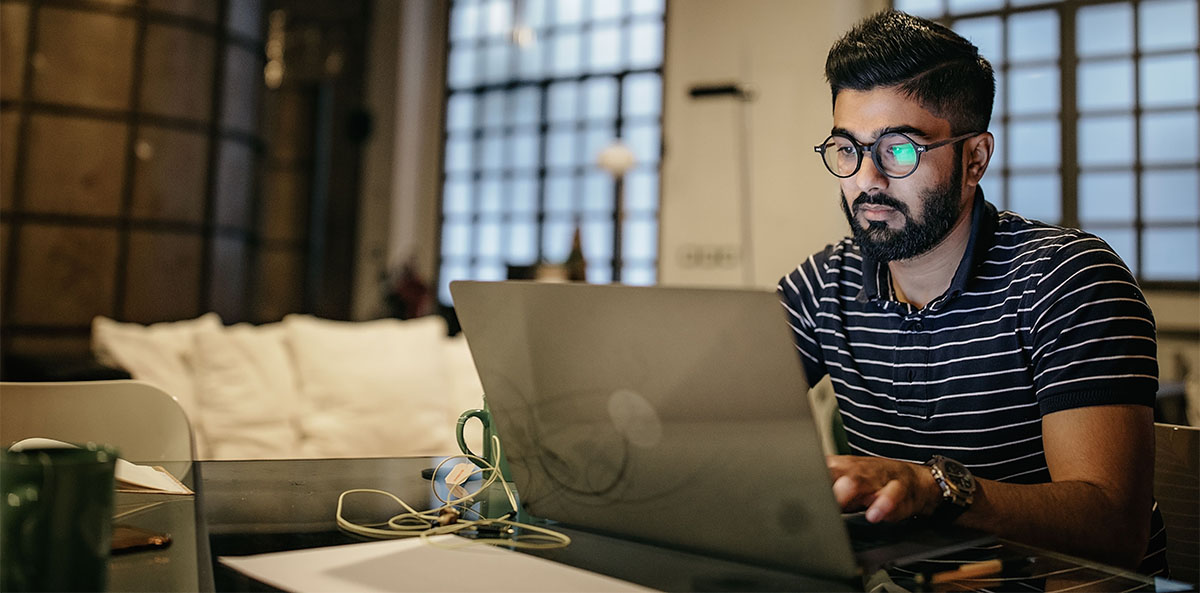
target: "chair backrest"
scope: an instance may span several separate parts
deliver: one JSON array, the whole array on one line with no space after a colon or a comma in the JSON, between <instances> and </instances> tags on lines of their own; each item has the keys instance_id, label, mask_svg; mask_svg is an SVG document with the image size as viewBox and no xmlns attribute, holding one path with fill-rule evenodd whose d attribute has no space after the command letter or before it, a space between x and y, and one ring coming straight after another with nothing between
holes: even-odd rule
<instances>
[{"instance_id":1,"label":"chair backrest","mask_svg":"<svg viewBox=\"0 0 1200 593\"><path fill-rule=\"evenodd\" d=\"M1200 428L1156 423L1156 445L1154 493L1167 530L1167 559L1173 579L1196 584L1200 583Z\"/></svg>"},{"instance_id":2,"label":"chair backrest","mask_svg":"<svg viewBox=\"0 0 1200 593\"><path fill-rule=\"evenodd\" d=\"M97 442L115 446L123 458L136 463L189 462L195 458L191 424L176 399L153 385L135 380L17 383L0 381L0 445L6 448L15 442L30 437L44 437L70 442Z\"/></svg>"}]
</instances>

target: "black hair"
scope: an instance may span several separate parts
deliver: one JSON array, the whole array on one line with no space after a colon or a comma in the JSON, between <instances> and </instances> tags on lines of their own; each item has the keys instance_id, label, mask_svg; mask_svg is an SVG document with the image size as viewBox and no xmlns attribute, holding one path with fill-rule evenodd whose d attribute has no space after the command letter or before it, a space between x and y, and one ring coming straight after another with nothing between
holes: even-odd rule
<instances>
[{"instance_id":1,"label":"black hair","mask_svg":"<svg viewBox=\"0 0 1200 593\"><path fill-rule=\"evenodd\" d=\"M987 130L991 115L995 92L995 80L992 66L970 42L943 25L898 11L886 10L865 19L848 32L831 47L826 61L825 74L831 88L834 104L841 90L869 91L874 89L895 87L937 116L950 122L953 134Z\"/></svg>"}]
</instances>

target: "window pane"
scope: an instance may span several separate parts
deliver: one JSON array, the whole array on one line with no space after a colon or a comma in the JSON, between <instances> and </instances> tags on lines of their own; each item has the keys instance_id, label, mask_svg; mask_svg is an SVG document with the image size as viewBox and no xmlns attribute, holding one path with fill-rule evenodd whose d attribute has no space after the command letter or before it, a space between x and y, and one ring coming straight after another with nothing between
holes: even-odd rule
<instances>
[{"instance_id":1,"label":"window pane","mask_svg":"<svg viewBox=\"0 0 1200 593\"><path fill-rule=\"evenodd\" d=\"M572 218L548 217L543 227L543 258L552 263L563 263L569 254L576 225Z\"/></svg>"},{"instance_id":2,"label":"window pane","mask_svg":"<svg viewBox=\"0 0 1200 593\"><path fill-rule=\"evenodd\" d=\"M611 213L614 208L614 185L612 176L606 173L591 173L584 178L584 190L583 211L589 213Z\"/></svg>"},{"instance_id":3,"label":"window pane","mask_svg":"<svg viewBox=\"0 0 1200 593\"><path fill-rule=\"evenodd\" d=\"M607 284L612 282L612 268L611 257L599 262L593 262L590 258L586 258L588 263L586 271L586 279L588 283L597 284Z\"/></svg>"},{"instance_id":4,"label":"window pane","mask_svg":"<svg viewBox=\"0 0 1200 593\"><path fill-rule=\"evenodd\" d=\"M1195 0L1142 1L1139 6L1139 44L1142 51L1193 47L1197 46L1197 13Z\"/></svg>"},{"instance_id":5,"label":"window pane","mask_svg":"<svg viewBox=\"0 0 1200 593\"><path fill-rule=\"evenodd\" d=\"M593 126L588 127L585 133L584 146L584 151L578 164L582 164L595 166L598 154L604 149L613 143L614 139L614 134L611 125Z\"/></svg>"},{"instance_id":6,"label":"window pane","mask_svg":"<svg viewBox=\"0 0 1200 593\"><path fill-rule=\"evenodd\" d=\"M1143 217L1146 222L1200 221L1200 176L1195 169L1171 171L1144 171L1142 178L1142 195Z\"/></svg>"},{"instance_id":7,"label":"window pane","mask_svg":"<svg viewBox=\"0 0 1200 593\"><path fill-rule=\"evenodd\" d=\"M447 220L442 229L442 251L443 257L463 257L469 255L471 237L469 221L453 221Z\"/></svg>"},{"instance_id":8,"label":"window pane","mask_svg":"<svg viewBox=\"0 0 1200 593\"><path fill-rule=\"evenodd\" d=\"M518 17L524 24L537 30L544 29L548 24L548 4L553 0L524 0L520 3L523 9L523 14Z\"/></svg>"},{"instance_id":9,"label":"window pane","mask_svg":"<svg viewBox=\"0 0 1200 593\"><path fill-rule=\"evenodd\" d=\"M664 11L664 0L631 0L631 13L635 15L662 15Z\"/></svg>"},{"instance_id":10,"label":"window pane","mask_svg":"<svg viewBox=\"0 0 1200 593\"><path fill-rule=\"evenodd\" d=\"M447 117L446 126L448 130L459 130L470 129L473 123L475 100L475 96L467 93L456 93L449 96L447 104Z\"/></svg>"},{"instance_id":11,"label":"window pane","mask_svg":"<svg viewBox=\"0 0 1200 593\"><path fill-rule=\"evenodd\" d=\"M993 125L989 131L992 133L995 139L995 146L992 157L989 164L989 170L994 172L998 176L1001 170L1005 165L1007 152L1011 150L1006 141L1005 127L998 125ZM993 122L998 119L993 115Z\"/></svg>"},{"instance_id":12,"label":"window pane","mask_svg":"<svg viewBox=\"0 0 1200 593\"><path fill-rule=\"evenodd\" d=\"M1195 111L1148 114L1142 116L1141 156L1145 163L1188 163L1197 161L1197 115Z\"/></svg>"},{"instance_id":13,"label":"window pane","mask_svg":"<svg viewBox=\"0 0 1200 593\"><path fill-rule=\"evenodd\" d=\"M1001 71L994 72L995 84L995 93L993 107L992 122L999 122L1003 114L1007 113L1008 108L1006 99L1008 82L1005 74Z\"/></svg>"},{"instance_id":14,"label":"window pane","mask_svg":"<svg viewBox=\"0 0 1200 593\"><path fill-rule=\"evenodd\" d=\"M639 74L627 77L624 82L624 95L622 105L624 115L629 116L647 115L651 116L659 114L662 106L661 85L661 78L654 74Z\"/></svg>"},{"instance_id":15,"label":"window pane","mask_svg":"<svg viewBox=\"0 0 1200 593\"><path fill-rule=\"evenodd\" d=\"M543 60L546 50L547 44L539 40L539 41L518 49L517 50L518 71L521 78L527 80L538 78L543 76L544 71Z\"/></svg>"},{"instance_id":16,"label":"window pane","mask_svg":"<svg viewBox=\"0 0 1200 593\"><path fill-rule=\"evenodd\" d=\"M576 135L573 127L552 128L547 135L546 160L548 166L561 168L574 166L576 159Z\"/></svg>"},{"instance_id":17,"label":"window pane","mask_svg":"<svg viewBox=\"0 0 1200 593\"><path fill-rule=\"evenodd\" d=\"M942 16L944 12L944 4L943 0L896 0L894 4L896 9L910 14L927 18L936 18Z\"/></svg>"},{"instance_id":18,"label":"window pane","mask_svg":"<svg viewBox=\"0 0 1200 593\"><path fill-rule=\"evenodd\" d=\"M627 219L623 225L622 248L623 257L631 259L651 259L655 257L657 248L657 225L655 220L649 220Z\"/></svg>"},{"instance_id":19,"label":"window pane","mask_svg":"<svg viewBox=\"0 0 1200 593\"><path fill-rule=\"evenodd\" d=\"M981 55L989 60L994 66L998 66L1003 60L1002 45L1003 23L1000 17L985 17L980 18L966 19L955 22L953 27L955 31L973 43L978 48Z\"/></svg>"},{"instance_id":20,"label":"window pane","mask_svg":"<svg viewBox=\"0 0 1200 593\"><path fill-rule=\"evenodd\" d=\"M538 164L539 137L535 129L517 131L512 134L509 147L510 157L510 164L513 169L525 170L536 169Z\"/></svg>"},{"instance_id":21,"label":"window pane","mask_svg":"<svg viewBox=\"0 0 1200 593\"><path fill-rule=\"evenodd\" d=\"M1052 11L1034 12L1015 14L1009 18L1008 39L1009 58L1014 61L1023 60L1057 59L1059 51L1058 18L1056 13Z\"/></svg>"},{"instance_id":22,"label":"window pane","mask_svg":"<svg viewBox=\"0 0 1200 593\"><path fill-rule=\"evenodd\" d=\"M509 263L516 265L530 265L537 261L537 224L535 218L525 218L512 221L509 226L507 259Z\"/></svg>"},{"instance_id":23,"label":"window pane","mask_svg":"<svg viewBox=\"0 0 1200 593\"><path fill-rule=\"evenodd\" d=\"M578 32L570 31L560 32L547 42L551 44L551 69L554 74L562 76L570 76L580 74L582 66L581 56L582 40L581 36Z\"/></svg>"},{"instance_id":24,"label":"window pane","mask_svg":"<svg viewBox=\"0 0 1200 593\"><path fill-rule=\"evenodd\" d=\"M483 111L482 126L491 128L500 127L505 124L506 106L505 104L506 98L504 91L489 91L482 96Z\"/></svg>"},{"instance_id":25,"label":"window pane","mask_svg":"<svg viewBox=\"0 0 1200 593\"><path fill-rule=\"evenodd\" d=\"M501 253L501 223L497 220L490 220L488 221L482 221L476 225L476 234L477 232L475 254L478 256L484 257Z\"/></svg>"},{"instance_id":26,"label":"window pane","mask_svg":"<svg viewBox=\"0 0 1200 593\"><path fill-rule=\"evenodd\" d=\"M1103 172L1081 173L1079 179L1079 218L1082 223L1131 221L1135 219L1135 178L1131 171L1123 172Z\"/></svg>"},{"instance_id":27,"label":"window pane","mask_svg":"<svg viewBox=\"0 0 1200 593\"><path fill-rule=\"evenodd\" d=\"M1012 210L1026 217L1057 225L1061 218L1061 199L1060 180L1057 175L1012 175L1009 181L1009 203Z\"/></svg>"},{"instance_id":28,"label":"window pane","mask_svg":"<svg viewBox=\"0 0 1200 593\"><path fill-rule=\"evenodd\" d=\"M451 49L447 69L447 77L448 85L452 88L461 88L471 86L477 82L475 74L475 63L477 55L475 48L467 46L456 46Z\"/></svg>"},{"instance_id":29,"label":"window pane","mask_svg":"<svg viewBox=\"0 0 1200 593\"><path fill-rule=\"evenodd\" d=\"M986 174L980 182L980 186L983 190L985 199L992 203L1002 210L1007 208L1007 204L1003 192L1003 177L998 173Z\"/></svg>"},{"instance_id":30,"label":"window pane","mask_svg":"<svg viewBox=\"0 0 1200 593\"><path fill-rule=\"evenodd\" d=\"M540 121L541 108L540 104L541 95L537 87L525 86L517 89L509 94L508 98L509 104L509 122L514 125L535 125Z\"/></svg>"},{"instance_id":31,"label":"window pane","mask_svg":"<svg viewBox=\"0 0 1200 593\"><path fill-rule=\"evenodd\" d=\"M1131 109L1133 105L1133 62L1129 59L1122 60L1081 62L1078 67L1078 104L1081 110L1119 109Z\"/></svg>"},{"instance_id":32,"label":"window pane","mask_svg":"<svg viewBox=\"0 0 1200 593\"><path fill-rule=\"evenodd\" d=\"M531 176L518 176L509 180L508 185L509 209L511 213L537 213L537 179Z\"/></svg>"},{"instance_id":33,"label":"window pane","mask_svg":"<svg viewBox=\"0 0 1200 593\"><path fill-rule=\"evenodd\" d=\"M505 151L505 140L503 135L499 131L487 133L482 140L482 156L480 164L480 168L486 170L496 170L502 168Z\"/></svg>"},{"instance_id":34,"label":"window pane","mask_svg":"<svg viewBox=\"0 0 1200 593\"><path fill-rule=\"evenodd\" d=\"M574 197L573 177L569 175L555 175L545 177L545 208L548 213L569 214L575 212Z\"/></svg>"},{"instance_id":35,"label":"window pane","mask_svg":"<svg viewBox=\"0 0 1200 593\"><path fill-rule=\"evenodd\" d=\"M580 23L583 19L583 0L555 0L550 3L551 7L551 23L554 25L564 25Z\"/></svg>"},{"instance_id":36,"label":"window pane","mask_svg":"<svg viewBox=\"0 0 1200 593\"><path fill-rule=\"evenodd\" d=\"M462 214L469 214L471 211L471 198L472 184L468 181L461 181L447 180L443 190L443 213L447 215Z\"/></svg>"},{"instance_id":37,"label":"window pane","mask_svg":"<svg viewBox=\"0 0 1200 593\"><path fill-rule=\"evenodd\" d=\"M1118 165L1130 163L1134 160L1134 121L1132 116L1117 116L1113 117L1082 117L1079 122L1078 155L1080 163L1086 166L1103 165Z\"/></svg>"},{"instance_id":38,"label":"window pane","mask_svg":"<svg viewBox=\"0 0 1200 593\"><path fill-rule=\"evenodd\" d=\"M590 79L584 83L584 92L586 104L584 114L585 119L611 119L615 117L617 106L617 82L615 78L603 77Z\"/></svg>"},{"instance_id":39,"label":"window pane","mask_svg":"<svg viewBox=\"0 0 1200 593\"><path fill-rule=\"evenodd\" d=\"M489 281L498 281L505 280L506 276L506 268L502 262L495 259L477 263L473 275L476 280Z\"/></svg>"},{"instance_id":40,"label":"window pane","mask_svg":"<svg viewBox=\"0 0 1200 593\"><path fill-rule=\"evenodd\" d=\"M476 1L467 0L454 2L450 17L450 29L449 36L452 41L471 39L478 35L479 30L480 10Z\"/></svg>"},{"instance_id":41,"label":"window pane","mask_svg":"<svg viewBox=\"0 0 1200 593\"><path fill-rule=\"evenodd\" d=\"M1085 228L1086 231L1100 237L1112 248L1136 276L1137 272L1136 267L1136 258L1137 254L1136 235L1132 228L1115 229L1111 228L1101 228L1093 229Z\"/></svg>"},{"instance_id":42,"label":"window pane","mask_svg":"<svg viewBox=\"0 0 1200 593\"><path fill-rule=\"evenodd\" d=\"M635 163L639 164L658 163L660 151L659 136L659 127L654 124L641 124L637 125L626 125L623 131L623 139L635 155Z\"/></svg>"},{"instance_id":43,"label":"window pane","mask_svg":"<svg viewBox=\"0 0 1200 593\"><path fill-rule=\"evenodd\" d=\"M482 80L491 83L509 79L510 75L511 54L514 46L506 39L491 42L483 49L484 61Z\"/></svg>"},{"instance_id":44,"label":"window pane","mask_svg":"<svg viewBox=\"0 0 1200 593\"><path fill-rule=\"evenodd\" d=\"M627 285L638 286L650 286L655 284L656 280L656 270L651 266L643 264L628 264L622 267L622 283Z\"/></svg>"},{"instance_id":45,"label":"window pane","mask_svg":"<svg viewBox=\"0 0 1200 593\"><path fill-rule=\"evenodd\" d=\"M1200 277L1200 229L1162 228L1146 228L1143 233L1143 241L1144 249L1143 274L1147 279L1193 281Z\"/></svg>"},{"instance_id":46,"label":"window pane","mask_svg":"<svg viewBox=\"0 0 1200 593\"><path fill-rule=\"evenodd\" d=\"M477 209L480 213L492 216L497 215L503 211L504 198L502 189L503 185L500 176L491 175L483 178L478 186L479 200Z\"/></svg>"},{"instance_id":47,"label":"window pane","mask_svg":"<svg viewBox=\"0 0 1200 593\"><path fill-rule=\"evenodd\" d=\"M1005 0L949 0L948 5L950 14L960 14L970 12L977 12L985 10L990 10L1003 7Z\"/></svg>"},{"instance_id":48,"label":"window pane","mask_svg":"<svg viewBox=\"0 0 1200 593\"><path fill-rule=\"evenodd\" d=\"M1140 99L1143 107L1181 106L1196 105L1198 96L1197 81L1198 62L1195 54L1172 55L1149 57L1141 59L1140 80Z\"/></svg>"},{"instance_id":49,"label":"window pane","mask_svg":"<svg viewBox=\"0 0 1200 593\"><path fill-rule=\"evenodd\" d=\"M551 84L548 91L548 119L552 122L570 121L576 119L577 115L578 93L578 84L571 82L564 82Z\"/></svg>"},{"instance_id":50,"label":"window pane","mask_svg":"<svg viewBox=\"0 0 1200 593\"><path fill-rule=\"evenodd\" d=\"M658 175L651 171L643 170L636 170L626 174L624 185L625 190L624 201L624 208L627 213L646 212L653 212L657 210L659 201L658 188Z\"/></svg>"},{"instance_id":51,"label":"window pane","mask_svg":"<svg viewBox=\"0 0 1200 593\"><path fill-rule=\"evenodd\" d=\"M445 168L447 172L462 172L470 170L473 162L472 157L472 141L470 137L465 135L461 136L452 136L446 140L445 157Z\"/></svg>"},{"instance_id":52,"label":"window pane","mask_svg":"<svg viewBox=\"0 0 1200 593\"><path fill-rule=\"evenodd\" d=\"M596 27L590 34L589 54L589 69L593 72L607 72L615 70L621 65L621 31L619 26L613 25Z\"/></svg>"},{"instance_id":53,"label":"window pane","mask_svg":"<svg viewBox=\"0 0 1200 593\"><path fill-rule=\"evenodd\" d=\"M594 21L599 21L620 18L623 14L623 8L624 2L620 1L599 1L593 0L591 3L591 19Z\"/></svg>"},{"instance_id":54,"label":"window pane","mask_svg":"<svg viewBox=\"0 0 1200 593\"><path fill-rule=\"evenodd\" d=\"M1133 48L1133 11L1129 4L1118 3L1080 7L1076 17L1076 43L1078 55L1082 57L1099 55L1130 54Z\"/></svg>"},{"instance_id":55,"label":"window pane","mask_svg":"<svg viewBox=\"0 0 1200 593\"><path fill-rule=\"evenodd\" d=\"M1059 72L1057 68L1014 68L1009 72L1009 113L1016 114L1049 113L1057 112L1059 105Z\"/></svg>"},{"instance_id":56,"label":"window pane","mask_svg":"<svg viewBox=\"0 0 1200 593\"><path fill-rule=\"evenodd\" d=\"M581 238L584 255L591 269L593 264L599 264L603 262L604 266L611 268L611 260L613 256L612 248L613 244L613 221L609 219L592 219L585 222L582 227Z\"/></svg>"},{"instance_id":57,"label":"window pane","mask_svg":"<svg viewBox=\"0 0 1200 593\"><path fill-rule=\"evenodd\" d=\"M642 68L659 66L662 62L663 37L662 32L662 21L643 22L633 25L630 30L629 54L629 64L631 68Z\"/></svg>"},{"instance_id":58,"label":"window pane","mask_svg":"<svg viewBox=\"0 0 1200 593\"><path fill-rule=\"evenodd\" d=\"M511 31L512 25L512 4L506 0L486 0L483 6L484 23L483 23L485 35L491 37L505 37Z\"/></svg>"},{"instance_id":59,"label":"window pane","mask_svg":"<svg viewBox=\"0 0 1200 593\"><path fill-rule=\"evenodd\" d=\"M1017 122L1010 124L1010 149L1008 153L1011 166L1015 167L1022 166L1053 167L1058 165L1060 160L1060 147L1059 126L1056 120Z\"/></svg>"}]
</instances>

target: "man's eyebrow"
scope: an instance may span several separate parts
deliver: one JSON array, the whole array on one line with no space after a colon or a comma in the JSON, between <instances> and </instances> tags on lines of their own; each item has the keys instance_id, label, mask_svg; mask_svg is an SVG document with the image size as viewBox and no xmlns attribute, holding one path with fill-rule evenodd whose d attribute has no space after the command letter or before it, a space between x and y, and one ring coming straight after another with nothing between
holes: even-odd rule
<instances>
[{"instance_id":1,"label":"man's eyebrow","mask_svg":"<svg viewBox=\"0 0 1200 593\"><path fill-rule=\"evenodd\" d=\"M931 137L925 131L910 125L898 125L882 128L874 131L872 137L876 139L885 134L890 133L901 133L922 139L927 139ZM835 126L831 130L831 134L839 134L847 136L851 138L860 145L868 145L875 141L865 142L861 140L848 130L844 128Z\"/></svg>"}]
</instances>

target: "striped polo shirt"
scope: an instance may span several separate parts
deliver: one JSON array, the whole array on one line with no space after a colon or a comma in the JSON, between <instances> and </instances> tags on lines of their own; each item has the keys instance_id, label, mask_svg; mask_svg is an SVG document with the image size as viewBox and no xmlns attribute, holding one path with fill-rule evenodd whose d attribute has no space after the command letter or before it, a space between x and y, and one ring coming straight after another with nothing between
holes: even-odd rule
<instances>
[{"instance_id":1,"label":"striped polo shirt","mask_svg":"<svg viewBox=\"0 0 1200 593\"><path fill-rule=\"evenodd\" d=\"M1129 404L1153 406L1157 383L1155 328L1152 313L1129 270L1108 245L1089 233L1029 220L1009 211L999 212L976 191L968 247L947 291L921 309L897 300L888 268L863 255L850 237L814 255L780 281L779 290L810 385L830 375L849 445L854 453L921 463L938 453L961 461L978 477L1024 484L1050 482L1042 441L1041 416L1057 411L1092 405ZM1151 544L1162 550L1161 522L1156 511Z\"/></svg>"}]
</instances>

